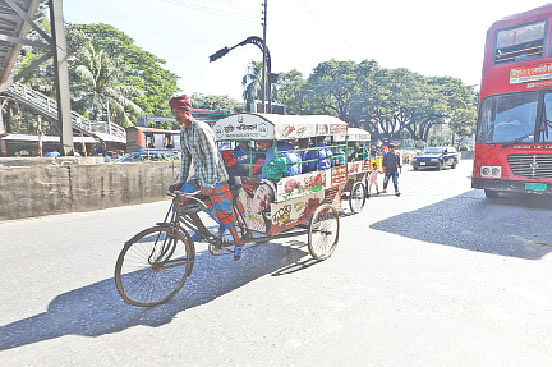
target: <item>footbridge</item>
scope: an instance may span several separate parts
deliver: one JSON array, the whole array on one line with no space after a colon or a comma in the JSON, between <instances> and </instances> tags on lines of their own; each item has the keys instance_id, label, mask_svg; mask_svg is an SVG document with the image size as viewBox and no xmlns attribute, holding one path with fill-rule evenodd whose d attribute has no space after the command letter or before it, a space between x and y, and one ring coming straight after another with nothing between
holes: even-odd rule
<instances>
[{"instance_id":1,"label":"footbridge","mask_svg":"<svg viewBox=\"0 0 552 367\"><path fill-rule=\"evenodd\" d=\"M34 90L25 84L16 82L11 84L7 91L1 93L1 95L12 98L19 103L29 107L46 118L54 121L58 121L57 102L56 100ZM110 122L100 121L92 121L71 110L71 118L73 129L88 135L97 136L103 140L106 138L111 141L124 141L126 136L125 129L118 125Z\"/></svg>"},{"instance_id":2,"label":"footbridge","mask_svg":"<svg viewBox=\"0 0 552 367\"><path fill-rule=\"evenodd\" d=\"M0 95L11 98L22 104L28 106L41 115L51 120L58 121L61 131L60 135L64 155L73 155L73 129L88 135L96 136L104 140L125 142L125 132L123 128L113 123L96 121L91 121L75 112L70 110L70 101L67 58L64 29L63 0L49 0L51 30L50 35L34 22L33 18L39 9L42 0L0 0ZM56 100L35 91L18 81L43 62L54 57ZM22 46L29 46L43 50L45 54L24 68L18 68L18 62L21 58L20 54ZM33 35L29 37L31 30Z\"/></svg>"}]
</instances>

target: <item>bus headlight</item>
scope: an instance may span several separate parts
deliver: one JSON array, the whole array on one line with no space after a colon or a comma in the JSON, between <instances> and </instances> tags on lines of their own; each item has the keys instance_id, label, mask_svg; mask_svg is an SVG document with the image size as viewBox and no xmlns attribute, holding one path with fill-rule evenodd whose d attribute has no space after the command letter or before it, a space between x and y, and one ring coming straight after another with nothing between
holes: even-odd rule
<instances>
[{"instance_id":1,"label":"bus headlight","mask_svg":"<svg viewBox=\"0 0 552 367\"><path fill-rule=\"evenodd\" d=\"M501 178L501 171L502 167L500 166L481 166L480 171L480 175L484 177L499 178Z\"/></svg>"}]
</instances>

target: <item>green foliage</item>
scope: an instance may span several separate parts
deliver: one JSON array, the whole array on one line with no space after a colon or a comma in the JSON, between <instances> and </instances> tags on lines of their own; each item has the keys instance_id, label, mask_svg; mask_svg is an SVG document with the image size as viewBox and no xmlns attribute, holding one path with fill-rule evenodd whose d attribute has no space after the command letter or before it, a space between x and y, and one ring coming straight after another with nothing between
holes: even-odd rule
<instances>
[{"instance_id":1,"label":"green foliage","mask_svg":"<svg viewBox=\"0 0 552 367\"><path fill-rule=\"evenodd\" d=\"M338 116L345 121L350 121L350 106L354 96L358 94L360 90L357 78L357 65L352 61L342 61L332 60L320 63L309 77L305 87L307 92L308 110L312 113L321 113Z\"/></svg>"},{"instance_id":2,"label":"green foliage","mask_svg":"<svg viewBox=\"0 0 552 367\"><path fill-rule=\"evenodd\" d=\"M477 116L477 96L472 88L463 84L460 80L449 77L427 77L403 68L395 69L383 69L373 60L365 60L361 62L331 60L320 63L305 81L300 73L295 70L280 74L280 79L276 86L278 90L278 102L286 104L289 113L323 114L336 115L356 127L361 127L371 132L375 140L389 141L403 137L427 141L434 126L447 125L447 131L452 131L452 140L469 135L473 132Z\"/></svg>"},{"instance_id":3,"label":"green foliage","mask_svg":"<svg viewBox=\"0 0 552 367\"><path fill-rule=\"evenodd\" d=\"M74 102L73 105L77 110L86 111L92 111L92 116L94 120L102 120L102 115L105 115L105 120L114 121L124 127L132 126L130 115L127 111L132 111L134 116L143 114L142 109L132 101L131 97L138 97L142 92L137 88L119 84L122 72L118 65L105 54L102 50L97 50L90 41L79 59L80 62L73 71L74 76L73 80L75 85L73 89Z\"/></svg>"},{"instance_id":4,"label":"green foliage","mask_svg":"<svg viewBox=\"0 0 552 367\"><path fill-rule=\"evenodd\" d=\"M243 112L244 108L243 104L236 101L227 96L218 96L204 95L200 93L195 93L190 97L192 104L192 108L197 109L224 110L228 110L231 114Z\"/></svg>"},{"instance_id":5,"label":"green foliage","mask_svg":"<svg viewBox=\"0 0 552 367\"><path fill-rule=\"evenodd\" d=\"M163 67L167 62L135 45L132 38L108 24L76 24L69 26L90 38L95 47L103 51L121 67L122 73L120 81L121 85L133 87L144 93L131 99L148 115L167 115L171 113L168 104L169 99L178 91L177 83L178 77Z\"/></svg>"},{"instance_id":6,"label":"green foliage","mask_svg":"<svg viewBox=\"0 0 552 367\"><path fill-rule=\"evenodd\" d=\"M248 66L247 71L243 78L242 83L242 87L244 88L243 97L245 105L247 110L249 110L248 108L254 100L261 100L262 98L261 92L262 78L262 62L258 62L252 60Z\"/></svg>"},{"instance_id":7,"label":"green foliage","mask_svg":"<svg viewBox=\"0 0 552 367\"><path fill-rule=\"evenodd\" d=\"M286 73L280 73L279 76L278 81L275 85L276 93L273 93L273 97L277 98L278 102L287 106L288 113L293 114L301 114L305 112L306 106L304 87L305 87L306 81L301 73L294 69Z\"/></svg>"},{"instance_id":8,"label":"green foliage","mask_svg":"<svg viewBox=\"0 0 552 367\"><path fill-rule=\"evenodd\" d=\"M165 61L135 45L133 39L108 24L66 24L66 41L68 52L70 87L72 98L72 108L84 115L88 115L92 118L106 118L102 114L109 99L111 119L125 127L135 123L139 115L170 115L168 101L178 90L177 83L178 77L165 68ZM55 97L54 79L55 73L51 58L22 80L33 88L51 97ZM23 66L42 56L40 52L30 50L23 62ZM48 29L50 24L43 19L43 28Z\"/></svg>"}]
</instances>

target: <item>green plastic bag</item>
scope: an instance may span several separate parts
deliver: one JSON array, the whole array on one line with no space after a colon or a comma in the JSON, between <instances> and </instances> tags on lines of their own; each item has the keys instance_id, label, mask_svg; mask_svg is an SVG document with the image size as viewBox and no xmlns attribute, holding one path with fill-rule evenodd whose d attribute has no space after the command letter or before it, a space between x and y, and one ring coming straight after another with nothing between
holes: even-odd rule
<instances>
[{"instance_id":1,"label":"green plastic bag","mask_svg":"<svg viewBox=\"0 0 552 367\"><path fill-rule=\"evenodd\" d=\"M268 179L279 180L286 171L286 163L284 159L280 158L275 158L270 161L264 164L262 168L262 172Z\"/></svg>"}]
</instances>

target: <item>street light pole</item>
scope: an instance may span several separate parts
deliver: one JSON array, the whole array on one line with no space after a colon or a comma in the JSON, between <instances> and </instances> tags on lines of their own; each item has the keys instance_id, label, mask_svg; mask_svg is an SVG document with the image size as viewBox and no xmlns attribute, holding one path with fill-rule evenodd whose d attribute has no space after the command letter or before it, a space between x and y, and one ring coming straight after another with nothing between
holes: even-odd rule
<instances>
[{"instance_id":1,"label":"street light pole","mask_svg":"<svg viewBox=\"0 0 552 367\"><path fill-rule=\"evenodd\" d=\"M266 60L267 56L266 51L266 34L267 12L267 0L264 0L263 21L263 40L262 47L263 55L262 78L261 88L262 98L262 113L266 113L270 111L265 111L265 107L266 85Z\"/></svg>"},{"instance_id":2,"label":"street light pole","mask_svg":"<svg viewBox=\"0 0 552 367\"><path fill-rule=\"evenodd\" d=\"M234 49L239 46L243 46L249 44L253 44L263 51L266 56L266 67L268 78L268 92L269 90L268 98L269 102L268 107L268 113L271 113L271 88L270 90L271 81L270 76L272 75L272 79L275 83L277 74L271 74L271 55L269 50L266 46L266 41L263 47L263 38L256 36L251 36L246 39L233 46L229 47L225 47L217 51L213 54L209 56L210 62L215 61L224 56L230 51ZM260 84L264 89L264 82ZM263 113L264 111L264 99L263 101Z\"/></svg>"}]
</instances>

